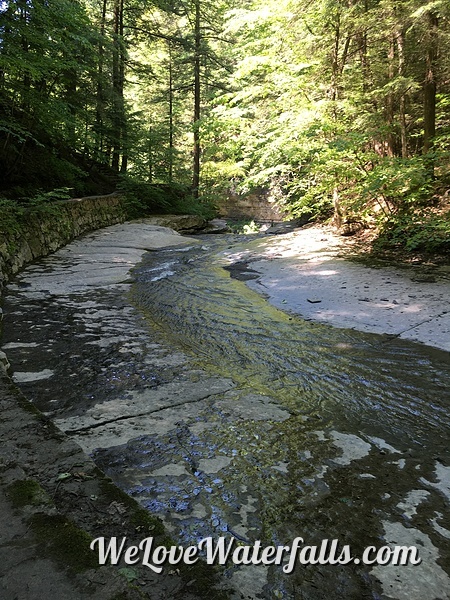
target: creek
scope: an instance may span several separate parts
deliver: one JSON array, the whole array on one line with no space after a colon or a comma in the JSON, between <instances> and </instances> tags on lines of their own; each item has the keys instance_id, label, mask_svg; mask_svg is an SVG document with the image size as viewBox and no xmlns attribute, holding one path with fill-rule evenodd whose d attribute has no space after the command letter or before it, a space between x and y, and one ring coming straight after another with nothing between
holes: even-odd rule
<instances>
[{"instance_id":1,"label":"creek","mask_svg":"<svg viewBox=\"0 0 450 600\"><path fill-rule=\"evenodd\" d=\"M227 565L222 578L235 590L235 597L301 599L449 598L450 530L450 417L449 402L450 362L448 352L435 352L419 344L310 322L275 308L242 281L254 275L244 267L230 269L230 256L243 250L250 240L236 236L200 237L201 245L148 252L133 274L133 285L60 296L30 289L26 282L27 270L10 286L5 301L6 324L2 342L16 372L52 373L41 378L16 377L30 399L91 452L96 462L117 484L165 522L176 541L189 546L208 536L224 536L243 544L288 545L300 535L308 546L335 539L351 546L353 556L361 556L365 547L397 544L418 546L422 562L420 566L297 565L292 574L284 574L280 566ZM52 261L34 265L34 276L51 274Z\"/></svg>"}]
</instances>

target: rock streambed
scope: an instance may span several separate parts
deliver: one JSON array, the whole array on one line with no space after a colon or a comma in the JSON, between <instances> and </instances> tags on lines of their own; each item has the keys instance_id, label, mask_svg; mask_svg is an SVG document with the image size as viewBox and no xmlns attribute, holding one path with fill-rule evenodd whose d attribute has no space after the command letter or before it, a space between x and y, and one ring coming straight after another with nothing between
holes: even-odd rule
<instances>
[{"instance_id":1,"label":"rock streambed","mask_svg":"<svg viewBox=\"0 0 450 600\"><path fill-rule=\"evenodd\" d=\"M318 546L327 539L350 545L357 557L367 545L402 544L419 546L423 564L398 568L357 565L300 565L288 576L278 567L226 565L224 580L235 588L235 597L266 598L399 598L448 598L450 472L448 390L450 368L447 354L435 355L419 344L308 322L279 310L228 273L229 255L244 256L254 242L233 235L214 239L201 236L149 252L130 277L113 265L133 263L121 253L131 235L123 230L114 246L112 227L107 258L102 251L104 244L86 240L83 252L77 244L25 270L7 290L4 345L14 369L16 380L39 408L93 455L95 460L119 485L155 515L160 515L176 539L189 545L209 535L226 537L240 543L289 544L299 535L309 544ZM129 243L137 254L151 245Z\"/></svg>"}]
</instances>

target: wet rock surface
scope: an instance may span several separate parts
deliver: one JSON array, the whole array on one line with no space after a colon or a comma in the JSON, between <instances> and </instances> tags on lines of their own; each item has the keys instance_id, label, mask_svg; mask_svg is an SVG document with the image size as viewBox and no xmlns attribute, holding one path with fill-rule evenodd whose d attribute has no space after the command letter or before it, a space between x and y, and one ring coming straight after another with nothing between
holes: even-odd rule
<instances>
[{"instance_id":1,"label":"wet rock surface","mask_svg":"<svg viewBox=\"0 0 450 600\"><path fill-rule=\"evenodd\" d=\"M0 466L0 597L4 600L36 600L59 598L66 600L82 600L96 597L101 600L178 599L195 600L207 596L215 581L211 578L207 588L202 580L203 594L197 587L198 573L171 571L156 575L146 568L136 564L131 570L122 559L116 566L107 565L99 566L96 555L89 550L90 541L100 536L126 536L129 544L138 544L144 536L153 536L158 543L167 542L161 524L155 519L149 518L112 484L75 442L69 439L49 421L44 418L3 374L0 378L0 435L2 442Z\"/></svg>"},{"instance_id":2,"label":"wet rock surface","mask_svg":"<svg viewBox=\"0 0 450 600\"><path fill-rule=\"evenodd\" d=\"M353 556L361 556L365 546L390 544L417 545L423 563L417 566L299 565L287 576L280 567L259 565L226 566L222 579L233 588L235 598L335 599L390 598L449 598L450 479L448 385L450 371L448 354L437 355L420 346L394 339L310 323L278 310L225 270L231 254L245 257L251 240L231 235L214 241L209 236L149 254L131 276L103 269L106 282L89 271L99 255L99 244L88 253L68 249L26 270L10 286L6 300L4 346L14 370L13 376L34 404L86 450L113 480L152 514L160 517L176 539L188 546L207 536L223 536L237 544L289 545L300 535L307 545L321 546L323 540L339 539L339 545L350 544Z\"/></svg>"},{"instance_id":3,"label":"wet rock surface","mask_svg":"<svg viewBox=\"0 0 450 600\"><path fill-rule=\"evenodd\" d=\"M36 223L36 215L31 211L25 214L20 226L7 231L2 232L0 240L0 292L10 276L14 274L25 265L60 248L82 233L124 221L126 217L120 194L113 193L105 196L95 196L59 201L54 205L57 211L39 211L39 224Z\"/></svg>"}]
</instances>

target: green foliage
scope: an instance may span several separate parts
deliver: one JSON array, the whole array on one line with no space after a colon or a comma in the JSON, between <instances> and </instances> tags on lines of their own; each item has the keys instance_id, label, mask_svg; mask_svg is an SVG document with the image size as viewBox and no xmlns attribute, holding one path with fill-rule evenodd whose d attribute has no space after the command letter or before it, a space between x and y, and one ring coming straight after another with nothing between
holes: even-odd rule
<instances>
[{"instance_id":1,"label":"green foliage","mask_svg":"<svg viewBox=\"0 0 450 600\"><path fill-rule=\"evenodd\" d=\"M186 197L177 199L174 205L174 214L188 214L197 215L207 220L217 217L218 211L213 199L208 197L202 196L198 199L194 198L189 192Z\"/></svg>"},{"instance_id":2,"label":"green foliage","mask_svg":"<svg viewBox=\"0 0 450 600\"><path fill-rule=\"evenodd\" d=\"M47 208L50 204L60 200L70 199L72 197L70 188L65 187L63 188L59 188L46 192L42 190L38 190L32 197L24 197L20 198L20 202L24 204L30 208Z\"/></svg>"},{"instance_id":3,"label":"green foliage","mask_svg":"<svg viewBox=\"0 0 450 600\"><path fill-rule=\"evenodd\" d=\"M40 190L32 196L21 196L16 200L8 199L0 197L0 232L9 237L14 236L19 236L22 232L24 221L30 217L37 220L42 216L49 215L58 215L61 211L60 201L71 197L70 188L59 188L54 190L46 192Z\"/></svg>"},{"instance_id":4,"label":"green foliage","mask_svg":"<svg viewBox=\"0 0 450 600\"><path fill-rule=\"evenodd\" d=\"M126 207L130 218L157 212L191 212L210 217L230 189L244 193L258 186L266 189L268 197L293 218L306 214L323 218L331 214L380 224L424 208L439 186L450 185L450 51L450 3L421 0L368 0L364 3L313 0L304 6L290 0L251 1L239 6L234 1L142 4L106 4L73 0L28 1L5 0L0 16L0 156L3 194L23 202L22 197L40 196L26 205L54 208L41 197L44 189L70 187L78 194L112 192L120 175L129 174L119 185L126 193ZM187 187L193 182L193 144L199 134L201 167L199 190L201 202L193 200ZM8 207L2 221L14 221L14 208ZM436 99L436 117L429 108ZM196 6L200 22L196 37Z\"/></svg>"},{"instance_id":5,"label":"green foliage","mask_svg":"<svg viewBox=\"0 0 450 600\"><path fill-rule=\"evenodd\" d=\"M227 91L217 96L212 110L202 125L205 149L204 163L209 185L219 191L228 187L243 192L260 185L293 218L306 213L319 217L328 216L337 208L343 221L353 218L381 225L395 215L414 213L414 208L426 206L440 184L449 179L450 123L448 119L450 62L443 52L449 41L450 11L446 3L427 3L421 0L351 3L312 0L306 8L284 0L264 4L254 2L228 13L228 31L238 40L233 49L235 65ZM425 108L424 78L427 69L432 69L437 85L436 133L431 151L424 146ZM431 18L436 10L439 18L437 23Z\"/></svg>"},{"instance_id":6,"label":"green foliage","mask_svg":"<svg viewBox=\"0 0 450 600\"><path fill-rule=\"evenodd\" d=\"M81 144L82 120L82 108L89 86L86 80L92 68L94 54L93 39L94 31L81 4L71 0L50 0L44 4L37 2L22 3L16 0L10 0L3 3L0 21L0 69L2 76L0 87L0 156L3 174L2 186L26 185L30 187L47 187L71 184L71 162L67 149L74 144Z\"/></svg>"},{"instance_id":7,"label":"green foliage","mask_svg":"<svg viewBox=\"0 0 450 600\"><path fill-rule=\"evenodd\" d=\"M450 253L450 211L442 213L431 213L423 209L419 211L401 213L389 219L383 226L375 247L384 248L392 248L399 247L404 248L408 251L420 251L429 252Z\"/></svg>"},{"instance_id":8,"label":"green foliage","mask_svg":"<svg viewBox=\"0 0 450 600\"><path fill-rule=\"evenodd\" d=\"M16 202L12 200L0 198L0 233L4 235L8 233L18 234L21 230L20 224L24 214L25 209Z\"/></svg>"},{"instance_id":9,"label":"green foliage","mask_svg":"<svg viewBox=\"0 0 450 600\"><path fill-rule=\"evenodd\" d=\"M133 179L129 177L122 177L118 187L119 191L124 192L124 205L128 219L138 218L150 214L155 214L159 212L164 212L168 210L170 206L169 202L161 189L150 184Z\"/></svg>"},{"instance_id":10,"label":"green foliage","mask_svg":"<svg viewBox=\"0 0 450 600\"><path fill-rule=\"evenodd\" d=\"M245 220L239 220L232 222L227 222L229 228L233 233L242 234L248 234L259 233L260 227L255 221L250 219Z\"/></svg>"},{"instance_id":11,"label":"green foliage","mask_svg":"<svg viewBox=\"0 0 450 600\"><path fill-rule=\"evenodd\" d=\"M430 156L418 156L407 158L391 157L380 157L373 155L369 167L360 173L341 194L341 200L344 206L346 214L351 217L358 216L362 219L367 219L381 226L386 222L391 220L395 215L410 212L417 208L429 204L429 199L434 193L435 182L430 174L429 162Z\"/></svg>"},{"instance_id":12,"label":"green foliage","mask_svg":"<svg viewBox=\"0 0 450 600\"><path fill-rule=\"evenodd\" d=\"M200 201L193 198L188 187L176 184L152 184L138 180L128 176L123 176L117 189L123 192L125 197L124 204L127 213L127 217L131 219L153 214L196 214L205 218L212 218L215 214L215 209L208 201Z\"/></svg>"}]
</instances>

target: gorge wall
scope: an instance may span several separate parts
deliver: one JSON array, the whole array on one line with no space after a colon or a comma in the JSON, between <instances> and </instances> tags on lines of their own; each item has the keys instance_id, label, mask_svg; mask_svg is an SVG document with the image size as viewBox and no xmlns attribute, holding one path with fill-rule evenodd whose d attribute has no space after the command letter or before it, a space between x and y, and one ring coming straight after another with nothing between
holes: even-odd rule
<instances>
[{"instance_id":1,"label":"gorge wall","mask_svg":"<svg viewBox=\"0 0 450 600\"><path fill-rule=\"evenodd\" d=\"M232 191L228 192L227 197L221 201L219 209L221 217L232 219L253 219L257 221L281 222L286 214L271 200L269 189L256 188L247 194L238 194Z\"/></svg>"}]
</instances>

